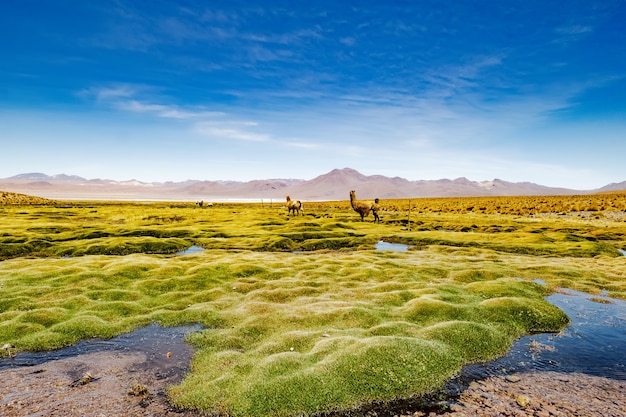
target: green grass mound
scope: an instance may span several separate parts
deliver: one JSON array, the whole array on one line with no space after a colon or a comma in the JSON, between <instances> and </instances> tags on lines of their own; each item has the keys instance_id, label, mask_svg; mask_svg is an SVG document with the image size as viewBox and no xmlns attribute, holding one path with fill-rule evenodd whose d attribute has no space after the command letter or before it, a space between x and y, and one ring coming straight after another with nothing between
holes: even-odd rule
<instances>
[{"instance_id":1,"label":"green grass mound","mask_svg":"<svg viewBox=\"0 0 626 417\"><path fill-rule=\"evenodd\" d=\"M316 291L304 291L299 287L288 290L292 281L281 281L283 289L278 297L272 283L266 282L240 299L229 320L231 326L208 330L193 335L188 339L201 351L192 364L198 372L190 376L180 385L171 389L170 396L177 405L219 415L240 416L293 416L354 409L368 402L392 401L431 391L439 387L465 364L494 359L507 351L516 337L536 330L557 331L569 323L566 316L543 299L545 289L538 284L507 278L481 282L480 288L476 284L424 286L419 280L406 280L400 297L389 296L394 283L385 284L387 291L382 291L375 268L367 273L369 280L356 274L340 282L319 282ZM327 300L330 294L340 292L340 286L350 287L351 301ZM489 299L486 293L493 293L495 298ZM510 297L500 297L504 292Z\"/></svg>"},{"instance_id":2,"label":"green grass mound","mask_svg":"<svg viewBox=\"0 0 626 417\"><path fill-rule=\"evenodd\" d=\"M355 407L366 402L407 397L416 392L423 392L439 387L462 363L463 359L444 343L416 338L384 336L365 338L346 337L324 338L318 335L318 341L309 349L303 352L291 348L268 356L248 355L233 350L221 351L198 360L194 366L215 370L211 373L185 379L184 383L170 391L178 404L207 411L211 413L238 416L285 416L309 414Z\"/></svg>"}]
</instances>

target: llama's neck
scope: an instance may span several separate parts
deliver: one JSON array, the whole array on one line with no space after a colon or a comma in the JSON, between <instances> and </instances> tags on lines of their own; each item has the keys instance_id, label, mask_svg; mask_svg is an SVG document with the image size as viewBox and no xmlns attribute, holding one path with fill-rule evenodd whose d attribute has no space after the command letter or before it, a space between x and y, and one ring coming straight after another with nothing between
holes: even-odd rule
<instances>
[{"instance_id":1,"label":"llama's neck","mask_svg":"<svg viewBox=\"0 0 626 417\"><path fill-rule=\"evenodd\" d=\"M351 195L350 201L351 203L352 208L355 209L357 208L357 204L356 199L355 197Z\"/></svg>"}]
</instances>

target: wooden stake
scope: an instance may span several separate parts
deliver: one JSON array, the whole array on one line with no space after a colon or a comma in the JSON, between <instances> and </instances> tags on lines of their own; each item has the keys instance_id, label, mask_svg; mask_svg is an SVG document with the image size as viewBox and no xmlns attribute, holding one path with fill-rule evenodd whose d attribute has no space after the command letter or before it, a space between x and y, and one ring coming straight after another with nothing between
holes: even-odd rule
<instances>
[{"instance_id":1,"label":"wooden stake","mask_svg":"<svg viewBox=\"0 0 626 417\"><path fill-rule=\"evenodd\" d=\"M408 203L409 207L408 208L408 222L407 227L408 231L411 231L411 200L409 197Z\"/></svg>"}]
</instances>

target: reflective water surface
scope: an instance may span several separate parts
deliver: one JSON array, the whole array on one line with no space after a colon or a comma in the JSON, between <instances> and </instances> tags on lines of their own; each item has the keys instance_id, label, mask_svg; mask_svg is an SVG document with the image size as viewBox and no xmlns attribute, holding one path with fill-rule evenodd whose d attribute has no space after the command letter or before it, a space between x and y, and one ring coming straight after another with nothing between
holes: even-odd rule
<instances>
[{"instance_id":1,"label":"reflective water surface","mask_svg":"<svg viewBox=\"0 0 626 417\"><path fill-rule=\"evenodd\" d=\"M463 372L468 376L474 378L484 374L520 372L533 370L542 371L575 372L621 380L626 380L626 301L610 298L604 295L593 295L568 289L547 297L548 301L562 309L570 317L571 325L559 334L540 334L524 337L516 341L508 354L504 357L489 363L469 366Z\"/></svg>"},{"instance_id":2,"label":"reflective water surface","mask_svg":"<svg viewBox=\"0 0 626 417\"><path fill-rule=\"evenodd\" d=\"M387 250L404 252L409 250L409 245L396 243L390 243L382 241L379 241L375 246L376 251L377 250L383 251Z\"/></svg>"},{"instance_id":3,"label":"reflective water surface","mask_svg":"<svg viewBox=\"0 0 626 417\"><path fill-rule=\"evenodd\" d=\"M178 252L174 255L179 255L177 256L192 254L196 253L203 252L205 249L199 246L193 245L191 246L185 250Z\"/></svg>"},{"instance_id":4,"label":"reflective water surface","mask_svg":"<svg viewBox=\"0 0 626 417\"><path fill-rule=\"evenodd\" d=\"M19 352L12 358L6 357L0 358L0 370L18 366L33 366L42 364L50 361L74 357L79 355L105 351L114 352L145 353L147 357L146 366L154 366L158 368L166 363L171 364L171 360L167 357L176 358L177 362L187 367L193 352L191 346L184 342L185 335L202 329L201 325L192 325L166 328L156 324L152 324L134 331L111 339L93 339L80 341L76 345L56 350L41 352Z\"/></svg>"}]
</instances>

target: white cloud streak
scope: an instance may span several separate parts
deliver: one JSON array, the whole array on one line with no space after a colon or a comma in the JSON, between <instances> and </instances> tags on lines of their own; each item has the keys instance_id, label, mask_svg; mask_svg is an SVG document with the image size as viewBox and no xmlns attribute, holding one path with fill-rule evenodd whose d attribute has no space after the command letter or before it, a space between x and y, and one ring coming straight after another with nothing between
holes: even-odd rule
<instances>
[{"instance_id":1,"label":"white cloud streak","mask_svg":"<svg viewBox=\"0 0 626 417\"><path fill-rule=\"evenodd\" d=\"M195 126L194 131L204 136L216 139L229 139L242 141L261 142L266 142L270 139L269 135L263 134L253 133L240 129L215 125L207 123L200 123Z\"/></svg>"},{"instance_id":2,"label":"white cloud streak","mask_svg":"<svg viewBox=\"0 0 626 417\"><path fill-rule=\"evenodd\" d=\"M143 103L137 100L127 100L123 101L117 101L112 105L119 109L136 113L152 113L161 118L178 119L197 119L212 118L226 115L222 112L216 112L190 109L182 109L178 106Z\"/></svg>"}]
</instances>

